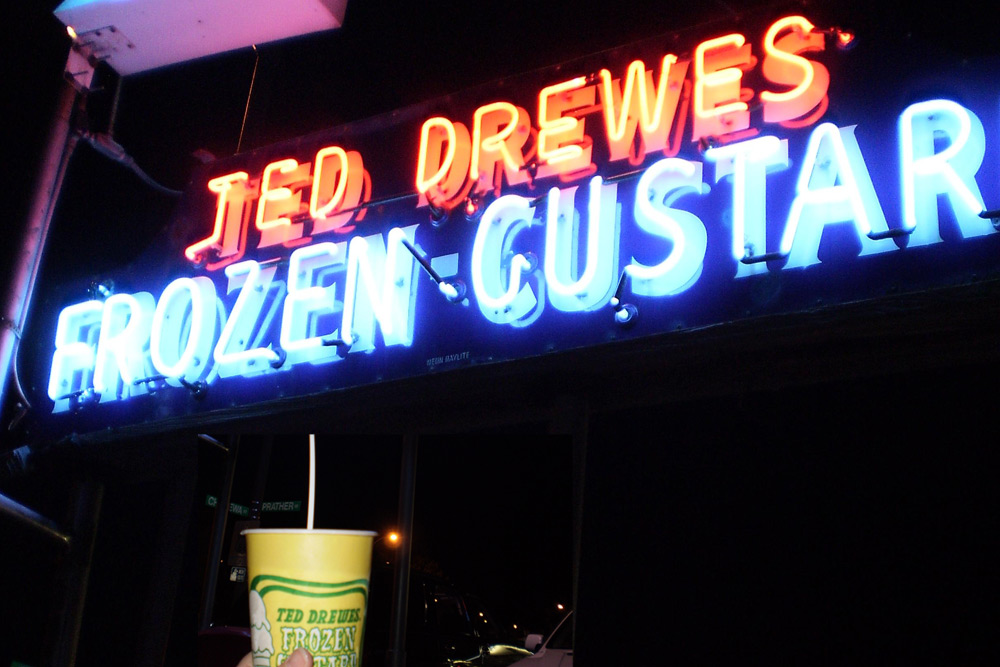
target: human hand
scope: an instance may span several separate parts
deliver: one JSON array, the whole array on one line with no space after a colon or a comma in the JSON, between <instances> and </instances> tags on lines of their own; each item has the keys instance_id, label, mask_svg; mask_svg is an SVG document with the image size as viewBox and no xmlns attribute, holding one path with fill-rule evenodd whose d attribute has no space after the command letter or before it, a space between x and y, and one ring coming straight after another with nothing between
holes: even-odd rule
<instances>
[{"instance_id":1,"label":"human hand","mask_svg":"<svg viewBox=\"0 0 1000 667\"><path fill-rule=\"evenodd\" d=\"M313 657L303 648L297 648L289 657L285 662L281 663L280 667L313 667ZM253 667L252 658L252 654L248 653L238 664L236 667Z\"/></svg>"}]
</instances>

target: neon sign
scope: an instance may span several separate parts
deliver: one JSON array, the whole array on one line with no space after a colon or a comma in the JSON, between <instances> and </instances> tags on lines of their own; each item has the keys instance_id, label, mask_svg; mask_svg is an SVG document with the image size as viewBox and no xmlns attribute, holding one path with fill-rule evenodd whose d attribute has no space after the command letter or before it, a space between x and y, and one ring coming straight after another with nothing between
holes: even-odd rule
<instances>
[{"instance_id":1,"label":"neon sign","mask_svg":"<svg viewBox=\"0 0 1000 667\"><path fill-rule=\"evenodd\" d=\"M921 251L997 234L983 214L988 196L1000 200L985 127L1000 133L995 103L928 95L873 114L838 107L838 68L850 55L833 48L838 32L818 29L804 16L787 16L765 25L754 41L742 32L719 32L681 50L654 48L605 65L595 57L573 77L560 73L500 100L489 89L462 105L424 105L384 131L339 133L303 148L278 147L220 162L193 186L183 218L190 231L171 281L67 304L58 315L48 357L46 393L54 414L75 413L82 404L151 404L170 396L179 411L219 408L213 387L241 387L250 403L414 375L452 363L497 361L732 319L746 310L740 297L767 275L781 277L783 310L799 308L844 270L878 273L877 257L903 257L918 264L928 259Z\"/></svg>"}]
</instances>

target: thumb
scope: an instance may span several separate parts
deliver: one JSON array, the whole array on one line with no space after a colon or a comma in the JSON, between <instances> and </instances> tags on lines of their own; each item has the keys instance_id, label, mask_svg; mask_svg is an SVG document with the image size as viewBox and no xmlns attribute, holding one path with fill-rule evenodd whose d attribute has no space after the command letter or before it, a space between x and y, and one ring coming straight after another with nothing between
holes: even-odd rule
<instances>
[{"instance_id":1,"label":"thumb","mask_svg":"<svg viewBox=\"0 0 1000 667\"><path fill-rule=\"evenodd\" d=\"M281 667L313 667L313 658L305 649L300 647L295 650L284 663L282 663Z\"/></svg>"}]
</instances>

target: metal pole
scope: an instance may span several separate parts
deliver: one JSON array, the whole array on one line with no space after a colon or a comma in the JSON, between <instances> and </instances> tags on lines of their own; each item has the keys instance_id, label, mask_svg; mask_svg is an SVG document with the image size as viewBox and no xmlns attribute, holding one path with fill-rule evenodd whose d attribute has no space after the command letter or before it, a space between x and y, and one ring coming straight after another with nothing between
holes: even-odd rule
<instances>
[{"instance_id":1,"label":"metal pole","mask_svg":"<svg viewBox=\"0 0 1000 667\"><path fill-rule=\"evenodd\" d=\"M398 557L395 564L392 617L390 631L390 646L387 656L387 667L405 667L406 661L405 644L407 621L407 613L413 527L413 515L416 474L417 436L409 434L404 437L403 445L398 512L399 530L403 538Z\"/></svg>"},{"instance_id":2,"label":"metal pole","mask_svg":"<svg viewBox=\"0 0 1000 667\"><path fill-rule=\"evenodd\" d=\"M104 490L103 484L92 480L79 483L74 504L73 537L69 554L62 566L60 577L62 602L55 617L54 639L50 642L51 656L49 664L59 667L71 667L75 665L94 549Z\"/></svg>"},{"instance_id":3,"label":"metal pole","mask_svg":"<svg viewBox=\"0 0 1000 667\"><path fill-rule=\"evenodd\" d=\"M225 535L239 446L239 435L233 434L230 439L230 444L227 454L228 458L222 486L222 491L215 509L213 532L202 594L201 608L199 614L199 630L205 630L211 627L222 548Z\"/></svg>"},{"instance_id":4,"label":"metal pole","mask_svg":"<svg viewBox=\"0 0 1000 667\"><path fill-rule=\"evenodd\" d=\"M190 631L189 623L195 622L194 598L181 588L185 563L184 553L189 539L195 538L190 533L197 480L197 443L189 435L164 438L163 444L169 446L172 452L169 460L160 464L160 471L152 481L158 486L158 492L148 507L159 518L156 536L152 543L152 551L146 554L153 574L135 594L144 596L146 602L138 613L139 621L133 641L136 648L129 667L162 667L166 664L173 621L179 621L185 633ZM177 615L179 601L182 613ZM166 480L159 477L165 473Z\"/></svg>"},{"instance_id":5,"label":"metal pole","mask_svg":"<svg viewBox=\"0 0 1000 667\"><path fill-rule=\"evenodd\" d=\"M0 408L5 404L8 379L14 366L18 344L25 322L50 224L69 161L77 142L76 135L72 133L70 120L79 92L68 82L64 82L40 169L19 252L14 265L0 321Z\"/></svg>"},{"instance_id":6,"label":"metal pole","mask_svg":"<svg viewBox=\"0 0 1000 667\"><path fill-rule=\"evenodd\" d=\"M554 400L552 416L549 425L549 433L570 435L572 443L572 468L573 480L572 485L573 505L572 528L572 588L573 610L578 608L579 594L578 585L582 543L584 507L584 490L586 478L586 464L590 414L589 403L584 399L569 395L560 395ZM578 614L574 613L573 619L574 629Z\"/></svg>"},{"instance_id":7,"label":"metal pole","mask_svg":"<svg viewBox=\"0 0 1000 667\"><path fill-rule=\"evenodd\" d=\"M62 532L56 523L31 509L3 495L0 495L0 513L10 517L28 526L37 530L65 547L70 544L70 537Z\"/></svg>"}]
</instances>

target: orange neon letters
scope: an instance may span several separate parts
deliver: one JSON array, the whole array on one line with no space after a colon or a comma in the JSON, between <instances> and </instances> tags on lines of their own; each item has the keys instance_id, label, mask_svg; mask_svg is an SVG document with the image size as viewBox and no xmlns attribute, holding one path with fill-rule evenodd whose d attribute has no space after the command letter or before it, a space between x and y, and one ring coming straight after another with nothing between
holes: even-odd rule
<instances>
[{"instance_id":1,"label":"orange neon letters","mask_svg":"<svg viewBox=\"0 0 1000 667\"><path fill-rule=\"evenodd\" d=\"M356 213L355 209L360 203L364 186L364 168L361 155L356 151L346 151L336 145L319 150L314 160L309 212L313 222L312 235L333 231L340 233L350 231L353 227L345 227ZM319 205L321 198L332 189L329 200L323 205Z\"/></svg>"},{"instance_id":2,"label":"orange neon letters","mask_svg":"<svg viewBox=\"0 0 1000 667\"><path fill-rule=\"evenodd\" d=\"M471 159L471 142L469 130L462 122L454 123L445 117L434 117L425 121L421 129L421 134L416 181L416 188L421 197L418 206L427 206L428 196L437 206L445 206L462 195L463 187L466 183ZM432 174L426 173L436 166L437 170Z\"/></svg>"},{"instance_id":3,"label":"orange neon letters","mask_svg":"<svg viewBox=\"0 0 1000 667\"><path fill-rule=\"evenodd\" d=\"M636 130L640 129L642 140L642 155L666 149L668 133L673 125L689 61L678 62L676 56L669 54L662 59L658 82L654 87L652 71L646 71L644 63L639 59L629 64L623 90L619 80L612 81L611 73L604 68L600 72L602 98L606 131L611 161L628 158Z\"/></svg>"},{"instance_id":4,"label":"orange neon letters","mask_svg":"<svg viewBox=\"0 0 1000 667\"><path fill-rule=\"evenodd\" d=\"M496 102L479 107L474 114L471 163L469 173L473 181L477 181L477 190L484 191L494 189L495 170L499 167L498 163L502 161L503 171L509 183L514 184L526 182L529 174L520 170L524 165L524 158L522 148L530 136L530 121L527 111L508 102Z\"/></svg>"},{"instance_id":5,"label":"orange neon letters","mask_svg":"<svg viewBox=\"0 0 1000 667\"><path fill-rule=\"evenodd\" d=\"M760 96L764 109L764 122L779 123L803 118L823 103L829 86L829 71L822 65L796 54L807 52L823 51L826 39L822 33L812 32L814 26L802 16L790 16L779 20L773 24L767 32L764 41L765 56L762 66L762 72L769 81L794 87L783 92L761 91Z\"/></svg>"},{"instance_id":6,"label":"orange neon letters","mask_svg":"<svg viewBox=\"0 0 1000 667\"><path fill-rule=\"evenodd\" d=\"M750 66L751 50L743 35L735 33L721 37L704 41L695 50L694 63L695 67L692 141L697 141L703 137L715 137L743 130L749 127L748 105L741 98L742 69Z\"/></svg>"},{"instance_id":7,"label":"orange neon letters","mask_svg":"<svg viewBox=\"0 0 1000 667\"><path fill-rule=\"evenodd\" d=\"M257 205L256 226L261 234L259 248L287 243L303 237L303 223L292 223L291 219L283 216L298 213L301 197L300 188L292 189L286 185L302 185L298 182L308 173L308 164L301 167L295 159L284 159L268 164L265 168L261 179L260 192ZM272 179L279 182L278 187L273 187Z\"/></svg>"},{"instance_id":8,"label":"orange neon letters","mask_svg":"<svg viewBox=\"0 0 1000 667\"><path fill-rule=\"evenodd\" d=\"M212 179L208 183L208 189L217 194L216 213L213 231L211 236L186 248L184 252L187 259L193 262L204 262L208 268L217 268L210 259L210 251L214 250L216 259L222 260L222 264L228 263L242 256L245 240L243 220L247 185L249 177L247 172L240 171Z\"/></svg>"},{"instance_id":9,"label":"orange neon letters","mask_svg":"<svg viewBox=\"0 0 1000 667\"><path fill-rule=\"evenodd\" d=\"M540 178L559 173L567 174L591 168L592 142L585 134L584 120L564 113L591 106L595 100L595 88L587 85L587 77L579 77L546 87L539 92L537 154L541 166L538 174Z\"/></svg>"}]
</instances>

